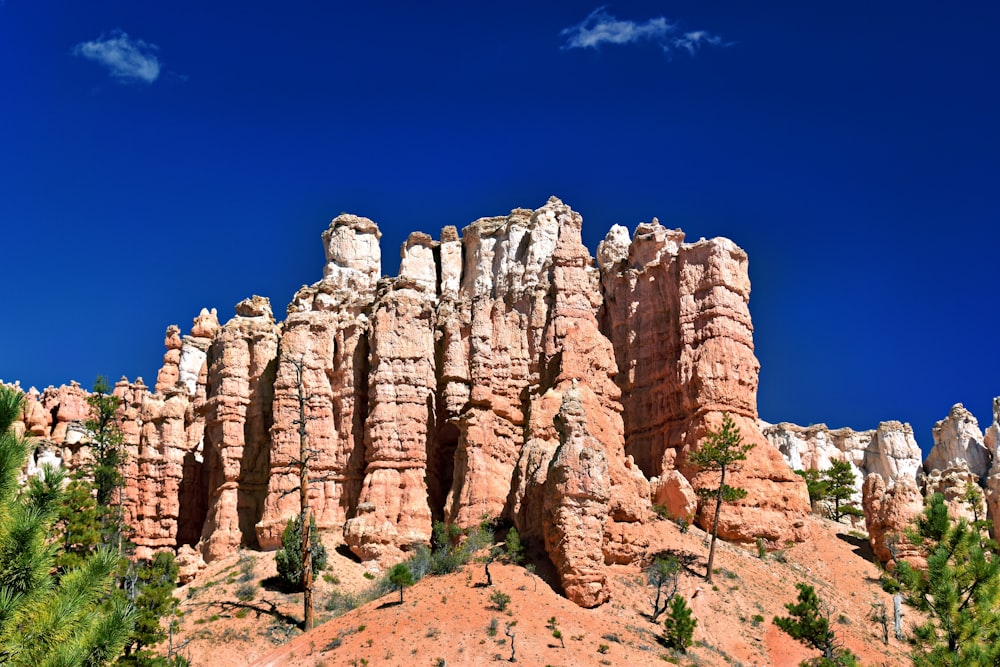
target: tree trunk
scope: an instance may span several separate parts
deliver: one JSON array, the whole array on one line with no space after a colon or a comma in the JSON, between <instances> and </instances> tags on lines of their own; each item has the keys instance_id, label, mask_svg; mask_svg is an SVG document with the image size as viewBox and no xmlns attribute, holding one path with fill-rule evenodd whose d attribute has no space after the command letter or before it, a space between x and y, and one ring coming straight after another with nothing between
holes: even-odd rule
<instances>
[{"instance_id":1,"label":"tree trunk","mask_svg":"<svg viewBox=\"0 0 1000 667\"><path fill-rule=\"evenodd\" d=\"M308 487L309 483L307 435L304 390L302 372L302 362L296 364L299 411L299 420L300 449L299 456L300 478L300 524L302 540L302 577L304 613L304 630L309 631L314 626L313 609L313 580L311 550L311 525L308 500Z\"/></svg>"},{"instance_id":2,"label":"tree trunk","mask_svg":"<svg viewBox=\"0 0 1000 667\"><path fill-rule=\"evenodd\" d=\"M718 527L721 508L723 491L725 483L725 466L722 466L718 490L716 498L716 505L712 527L712 535L710 544L710 548L707 566L706 583L712 583L713 579L713 567Z\"/></svg>"},{"instance_id":3,"label":"tree trunk","mask_svg":"<svg viewBox=\"0 0 1000 667\"><path fill-rule=\"evenodd\" d=\"M901 607L902 597L901 593L896 593L893 598L894 608L894 629L897 640L902 641L904 638L902 630L902 605Z\"/></svg>"}]
</instances>

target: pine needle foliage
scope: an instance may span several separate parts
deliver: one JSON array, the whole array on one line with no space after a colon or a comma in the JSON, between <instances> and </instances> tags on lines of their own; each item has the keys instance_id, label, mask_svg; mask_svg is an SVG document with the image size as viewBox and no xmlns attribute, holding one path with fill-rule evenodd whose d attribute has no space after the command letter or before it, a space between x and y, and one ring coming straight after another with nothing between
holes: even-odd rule
<instances>
[{"instance_id":1,"label":"pine needle foliage","mask_svg":"<svg viewBox=\"0 0 1000 667\"><path fill-rule=\"evenodd\" d=\"M934 494L916 522L916 531L908 537L924 547L928 553L926 570L918 570L904 562L899 564L898 572L907 603L927 615L926 620L913 629L913 664L918 667L974 667L1000 664L1000 612L997 608L1000 597L1000 561L997 557L996 543L983 537L979 530L964 520L951 521L943 495Z\"/></svg>"},{"instance_id":2,"label":"pine needle foliage","mask_svg":"<svg viewBox=\"0 0 1000 667\"><path fill-rule=\"evenodd\" d=\"M818 505L825 499L828 486L828 482L824 479L821 471L814 469L796 470L795 474L801 476L806 482L810 503L813 511L817 511Z\"/></svg>"},{"instance_id":3,"label":"pine needle foliage","mask_svg":"<svg viewBox=\"0 0 1000 667\"><path fill-rule=\"evenodd\" d=\"M711 531L712 535L706 573L706 582L712 582L713 566L720 514L722 503L744 499L747 494L746 490L728 485L726 481L727 473L733 471L738 463L745 460L749 451L756 445L752 443L743 443L738 427L728 413L724 413L722 427L717 431L709 431L706 438L697 450L688 455L689 462L705 470L715 471L719 473L717 484L713 486L700 486L695 489L698 495L707 500L714 500L715 508Z\"/></svg>"},{"instance_id":4,"label":"pine needle foliage","mask_svg":"<svg viewBox=\"0 0 1000 667\"><path fill-rule=\"evenodd\" d=\"M400 604L404 602L403 595L403 589L414 584L414 577L410 569L406 563L399 563L391 568L388 575L390 583L399 590L400 596Z\"/></svg>"},{"instance_id":5,"label":"pine needle foliage","mask_svg":"<svg viewBox=\"0 0 1000 667\"><path fill-rule=\"evenodd\" d=\"M855 485L855 473L849 461L835 460L823 474L826 487L822 497L833 504L829 517L839 523L844 516L863 516L863 511L849 502L856 492Z\"/></svg>"},{"instance_id":6,"label":"pine needle foliage","mask_svg":"<svg viewBox=\"0 0 1000 667\"><path fill-rule=\"evenodd\" d=\"M670 648L683 652L691 645L694 631L697 625L697 621L693 616L690 608L683 597L679 595L674 595L669 604L669 610L664 621L664 630L663 641Z\"/></svg>"},{"instance_id":7,"label":"pine needle foliage","mask_svg":"<svg viewBox=\"0 0 1000 667\"><path fill-rule=\"evenodd\" d=\"M168 623L173 623L180 600L173 596L179 570L172 551L157 552L152 561L139 561L130 565L126 579L131 583L122 593L128 596L136 608L136 618L135 627L126 644L125 655L117 664L145 667L162 663L162 658L149 649L167 639L168 633L160 619L168 619Z\"/></svg>"},{"instance_id":8,"label":"pine needle foliage","mask_svg":"<svg viewBox=\"0 0 1000 667\"><path fill-rule=\"evenodd\" d=\"M115 551L102 547L82 561L79 566L68 570L57 580L54 575L54 548L48 541L61 499L59 476L50 470L44 471L42 480L32 483L24 494L17 495L17 475L27 456L27 442L13 435L10 427L19 414L23 398L20 391L0 385L0 663L11 667L48 665L64 667L105 665L119 655L132 629L134 609L127 601L113 601L114 574L120 559Z\"/></svg>"},{"instance_id":9,"label":"pine needle foliage","mask_svg":"<svg viewBox=\"0 0 1000 667\"><path fill-rule=\"evenodd\" d=\"M303 586L302 530L301 523L301 516L297 515L288 521L281 537L282 548L275 553L275 560L279 578L291 589L301 591ZM313 572L318 572L326 568L328 553L320 540L314 516L310 515L309 521L310 539L309 551L311 555Z\"/></svg>"},{"instance_id":10,"label":"pine needle foliage","mask_svg":"<svg viewBox=\"0 0 1000 667\"><path fill-rule=\"evenodd\" d=\"M122 400L111 393L111 387L105 377L99 375L94 383L92 394L86 399L92 411L90 417L85 423L85 427L93 437L92 449L95 460L92 471L97 494L96 499L99 506L110 507L115 500L123 483L121 469L126 460L124 437L118 422L118 411Z\"/></svg>"},{"instance_id":11,"label":"pine needle foliage","mask_svg":"<svg viewBox=\"0 0 1000 667\"><path fill-rule=\"evenodd\" d=\"M829 614L812 586L799 582L796 587L799 591L797 602L784 604L790 615L786 617L774 617L774 623L782 630L801 643L811 648L821 651L822 656L800 663L805 667L857 667L857 659L850 651L840 646L830 625Z\"/></svg>"}]
</instances>

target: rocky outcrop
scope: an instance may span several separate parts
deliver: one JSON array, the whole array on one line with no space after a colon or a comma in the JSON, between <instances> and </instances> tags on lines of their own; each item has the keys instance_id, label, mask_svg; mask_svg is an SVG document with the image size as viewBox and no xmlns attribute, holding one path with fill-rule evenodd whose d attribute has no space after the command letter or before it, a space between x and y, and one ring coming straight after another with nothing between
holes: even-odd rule
<instances>
[{"instance_id":1,"label":"rocky outcrop","mask_svg":"<svg viewBox=\"0 0 1000 667\"><path fill-rule=\"evenodd\" d=\"M746 254L728 239L701 240L689 245L680 230L668 230L655 221L639 225L630 244L626 230L616 225L598 248L605 301L601 317L602 329L612 342L619 369L617 384L622 388L626 449L646 475L659 477L676 468L696 486L712 475L687 463L686 453L696 448L711 430L720 427L723 413L731 413L745 441L755 446L730 483L749 491L745 500L723 506L719 534L727 539L751 541L759 537L779 541L805 539L806 529L802 518L810 509L804 481L793 473L775 448L764 438L757 423L756 395L759 365L753 353L752 326L748 309L749 285ZM704 502L696 520L704 527L710 520L708 504Z\"/></svg>"},{"instance_id":2,"label":"rocky outcrop","mask_svg":"<svg viewBox=\"0 0 1000 667\"><path fill-rule=\"evenodd\" d=\"M762 424L762 433L778 450L793 470L828 470L834 460L842 460L850 463L855 474L856 492L855 502L860 502L862 486L869 473L877 473L890 484L903 477L916 481L918 472L921 468L921 451L914 438L911 425L896 421L888 421L880 423L875 430L855 431L849 428L830 429L824 424L803 427L786 422L775 424Z\"/></svg>"},{"instance_id":3,"label":"rocky outcrop","mask_svg":"<svg viewBox=\"0 0 1000 667\"><path fill-rule=\"evenodd\" d=\"M757 426L756 397L758 364L753 352L746 253L725 238L685 244L683 234L655 223L639 225L634 239L616 225L599 248L600 270L581 239L582 217L554 197L537 210L515 209L509 215L478 219L461 231L445 226L439 240L414 232L403 246L399 276L382 279L379 227L366 217L339 215L322 235L326 260L321 281L297 290L279 326L266 299L256 296L237 304L235 316L220 328L215 310L202 310L187 336L174 326L166 329L164 362L152 394L140 381L119 383L121 422L129 449L127 511L144 549L183 548L188 572L241 546L276 548L287 520L299 512L300 472L308 469L308 502L320 528L340 534L357 556L389 565L429 539L434 519L469 528L486 518L511 520L527 539L543 540L570 597L588 607L605 601L604 567L644 556L641 526L651 515L651 499L707 526L707 506L697 507L692 488L713 474L690 466L686 457L729 412L754 450L729 481L748 490L747 499L724 507L719 534L727 539L803 540L806 489ZM36 394L22 428L57 443L61 459L74 466L85 453L86 391L72 386Z\"/></svg>"},{"instance_id":4,"label":"rocky outcrop","mask_svg":"<svg viewBox=\"0 0 1000 667\"><path fill-rule=\"evenodd\" d=\"M934 494L942 494L948 507L949 515L956 519L961 518L971 521L985 518L985 507L982 503L983 496L980 487L980 478L970 471L966 460L955 460L943 470L935 468L929 473L922 476L921 484L924 497L929 497ZM972 500L968 497L971 490L977 500Z\"/></svg>"},{"instance_id":5,"label":"rocky outcrop","mask_svg":"<svg viewBox=\"0 0 1000 667\"><path fill-rule=\"evenodd\" d=\"M688 480L678 470L672 470L661 479L655 478L651 480L653 505L661 506L668 518L686 523L692 523L698 508L698 496Z\"/></svg>"},{"instance_id":6,"label":"rocky outcrop","mask_svg":"<svg viewBox=\"0 0 1000 667\"><path fill-rule=\"evenodd\" d=\"M610 512L611 482L604 447L590 435L585 411L579 393L571 387L563 396L560 409L555 419L555 426L559 433L559 443L549 467L544 489L543 524L545 548L559 575L564 592L570 600L583 607L596 607L609 599L601 540Z\"/></svg>"},{"instance_id":7,"label":"rocky outcrop","mask_svg":"<svg viewBox=\"0 0 1000 667\"><path fill-rule=\"evenodd\" d=\"M397 562L403 558L403 550L430 541L432 521L426 482L428 442L436 422L435 395L437 387L435 348L436 269L433 254L438 244L425 234L413 233L403 247L399 277L386 286L374 305L370 328L370 358L368 422L365 431L365 458L367 463L356 515L348 520L344 528L345 541L358 556L366 560L377 559L385 563Z\"/></svg>"},{"instance_id":8,"label":"rocky outcrop","mask_svg":"<svg viewBox=\"0 0 1000 667\"><path fill-rule=\"evenodd\" d=\"M322 280L297 292L287 310L280 343L272 409L274 422L270 434L270 478L262 516L255 529L260 547L266 549L276 548L287 520L298 513L299 462L301 456L298 424L300 396L307 404L305 424L312 511L319 527L340 530L356 508L365 469L365 428L368 406L369 345L369 317L381 269L380 233L374 221L345 213L334 219L322 236L326 258Z\"/></svg>"},{"instance_id":9,"label":"rocky outcrop","mask_svg":"<svg viewBox=\"0 0 1000 667\"><path fill-rule=\"evenodd\" d=\"M978 478L984 478L989 472L992 461L992 453L985 447L983 434L975 417L959 403L952 407L947 417L937 422L932 429L934 445L923 464L924 471L930 473L935 470L942 471L950 467L955 467L958 462L964 462L966 469Z\"/></svg>"},{"instance_id":10,"label":"rocky outcrop","mask_svg":"<svg viewBox=\"0 0 1000 667\"><path fill-rule=\"evenodd\" d=\"M181 351L183 344L180 335L180 328L176 325L169 325L166 331L164 342L166 349L162 362L162 366L158 373L154 389L156 393L164 394L173 389L178 382L180 377L179 371Z\"/></svg>"},{"instance_id":11,"label":"rocky outcrop","mask_svg":"<svg viewBox=\"0 0 1000 667\"><path fill-rule=\"evenodd\" d=\"M269 300L263 297L254 296L236 305L236 315L223 326L212 342L208 378L209 383L203 456L208 498L204 524L200 532L204 558L209 561L222 556L241 546L257 546L255 526L262 516L270 471L270 429L272 425L273 387L280 331L274 320Z\"/></svg>"},{"instance_id":12,"label":"rocky outcrop","mask_svg":"<svg viewBox=\"0 0 1000 667\"><path fill-rule=\"evenodd\" d=\"M1000 397L995 397L992 403L993 421L986 431L983 440L985 446L992 456L992 464L984 484L985 490L985 501L992 529L991 533L995 540L1000 534L1000 452L998 448L1000 444Z\"/></svg>"},{"instance_id":13,"label":"rocky outcrop","mask_svg":"<svg viewBox=\"0 0 1000 667\"><path fill-rule=\"evenodd\" d=\"M905 538L904 533L911 527L913 519L923 510L923 498L915 482L908 477L901 477L891 484L887 484L880 474L872 473L866 478L863 488L863 505L867 530L870 543L877 558L884 564L894 567L896 562L905 561L917 566L921 565L921 555L918 549Z\"/></svg>"}]
</instances>

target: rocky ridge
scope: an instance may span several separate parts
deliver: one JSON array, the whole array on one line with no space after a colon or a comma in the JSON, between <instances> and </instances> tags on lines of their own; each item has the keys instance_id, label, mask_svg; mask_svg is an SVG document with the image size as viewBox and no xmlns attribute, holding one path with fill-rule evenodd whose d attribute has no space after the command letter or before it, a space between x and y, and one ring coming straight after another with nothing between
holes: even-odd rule
<instances>
[{"instance_id":1,"label":"rocky ridge","mask_svg":"<svg viewBox=\"0 0 1000 667\"><path fill-rule=\"evenodd\" d=\"M511 521L526 537L543 543L569 597L585 607L605 602L604 567L641 558L646 546L638 529L651 518L653 500L706 526L711 512L689 492L707 473L687 463L687 455L728 412L755 448L732 482L749 490L746 500L724 507L719 535L732 540L800 541L807 538L805 486L758 427L756 394L759 365L753 353L746 254L727 238L685 243L683 234L654 222L639 224L633 237L616 225L601 244L597 263L581 241L582 217L554 197L538 210L516 209L506 216L478 219L461 231L446 226L438 239L414 232L403 245L399 276L382 278L378 226L366 218L341 214L322 235L326 258L322 279L296 292L283 322L276 323L267 299L254 296L238 304L234 318L220 326L215 311L202 311L185 337L178 327L167 328L165 359L152 392L139 379L116 384L129 453L125 507L141 549L179 548L189 571L244 546L267 549L277 546L284 523L298 510L299 404L304 401L311 504L320 528L339 532L355 555L387 566L429 539L434 519L469 527L487 518ZM87 457L86 391L74 385L30 393L23 429L37 437L38 460L58 460L73 468Z\"/></svg>"},{"instance_id":2,"label":"rocky ridge","mask_svg":"<svg viewBox=\"0 0 1000 667\"><path fill-rule=\"evenodd\" d=\"M934 444L925 460L909 425L894 421L882 422L875 430L855 431L848 428L830 429L824 424L803 427L785 422L776 424L761 423L763 433L794 470L827 470L835 459L848 461L854 470L857 489L854 501L863 508L869 539L876 555L883 563L891 564L900 559L914 561L919 556L900 538L915 516L922 510L924 499L934 493L942 493L952 515L970 520L988 517L993 535L1000 535L1000 467L997 447L1000 443L1000 397L994 400L994 421L984 434L974 416L961 404L955 404L946 417L935 424L932 430ZM970 488L978 490L985 505L974 510L964 498Z\"/></svg>"}]
</instances>

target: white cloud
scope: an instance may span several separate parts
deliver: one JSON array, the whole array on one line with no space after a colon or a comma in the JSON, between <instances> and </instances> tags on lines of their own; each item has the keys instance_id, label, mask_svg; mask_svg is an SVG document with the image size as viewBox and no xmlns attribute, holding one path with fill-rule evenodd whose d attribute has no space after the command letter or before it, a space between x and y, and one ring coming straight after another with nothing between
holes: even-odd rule
<instances>
[{"instance_id":1,"label":"white cloud","mask_svg":"<svg viewBox=\"0 0 1000 667\"><path fill-rule=\"evenodd\" d=\"M114 30L108 38L102 34L98 39L77 44L74 48L73 54L98 63L106 67L113 78L123 82L143 82L151 84L159 77L161 65L156 54L158 47L138 39L132 39L122 30Z\"/></svg>"},{"instance_id":2,"label":"white cloud","mask_svg":"<svg viewBox=\"0 0 1000 667\"><path fill-rule=\"evenodd\" d=\"M716 46L722 44L722 38L702 30L680 32L678 25L661 16L642 22L617 19L605 11L605 7L601 6L594 10L580 23L560 31L560 35L567 39L561 49L586 48L597 48L604 43L619 45L648 41L656 43L669 55L675 50L684 49L693 55L704 44Z\"/></svg>"},{"instance_id":3,"label":"white cloud","mask_svg":"<svg viewBox=\"0 0 1000 667\"><path fill-rule=\"evenodd\" d=\"M699 30L698 31L687 32L682 35L671 40L674 47L686 49L692 56L702 44L708 44L716 47L722 43L721 37Z\"/></svg>"}]
</instances>

